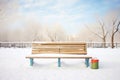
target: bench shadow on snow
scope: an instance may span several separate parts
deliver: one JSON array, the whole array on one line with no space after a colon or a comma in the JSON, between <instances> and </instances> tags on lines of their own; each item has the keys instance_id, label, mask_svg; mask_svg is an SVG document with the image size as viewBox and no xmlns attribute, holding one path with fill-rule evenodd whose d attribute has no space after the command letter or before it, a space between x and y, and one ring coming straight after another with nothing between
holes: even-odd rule
<instances>
[{"instance_id":1,"label":"bench shadow on snow","mask_svg":"<svg viewBox=\"0 0 120 80\"><path fill-rule=\"evenodd\" d=\"M53 62L45 63L35 62L33 66L31 67L38 69L38 68L41 69L45 68L46 69L55 69L60 68L73 69L84 69L85 68L86 69L87 68L84 62L77 62L73 63L62 61L61 63L61 67L58 67L58 66L57 62ZM89 68L89 67L88 66L88 68Z\"/></svg>"}]
</instances>

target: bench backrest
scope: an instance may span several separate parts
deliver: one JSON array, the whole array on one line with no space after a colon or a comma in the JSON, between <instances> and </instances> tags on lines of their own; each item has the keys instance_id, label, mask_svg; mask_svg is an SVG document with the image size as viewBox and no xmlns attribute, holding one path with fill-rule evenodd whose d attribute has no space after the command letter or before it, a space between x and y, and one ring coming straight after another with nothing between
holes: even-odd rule
<instances>
[{"instance_id":1,"label":"bench backrest","mask_svg":"<svg viewBox=\"0 0 120 80\"><path fill-rule=\"evenodd\" d=\"M52 42L48 43L32 43L32 54L39 54L44 53L42 54L46 53L49 54L50 53L65 54L87 54L86 43L75 43L71 42L73 43L67 42Z\"/></svg>"}]
</instances>

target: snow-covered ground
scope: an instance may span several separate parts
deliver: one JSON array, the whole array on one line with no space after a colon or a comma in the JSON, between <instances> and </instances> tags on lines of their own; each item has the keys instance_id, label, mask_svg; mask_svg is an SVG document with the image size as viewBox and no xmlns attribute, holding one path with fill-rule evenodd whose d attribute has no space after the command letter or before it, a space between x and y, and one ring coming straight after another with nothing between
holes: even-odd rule
<instances>
[{"instance_id":1,"label":"snow-covered ground","mask_svg":"<svg viewBox=\"0 0 120 80\"><path fill-rule=\"evenodd\" d=\"M90 67L86 68L84 64L84 59L62 59L62 67L60 68L57 67L57 59L35 59L35 63L33 67L29 66L29 59L26 59L25 56L32 53L30 48L0 48L0 80L120 80L120 48L115 49L107 48L106 49L102 48L88 48L88 55L89 55L93 57L97 57L99 60L99 69L91 69Z\"/></svg>"}]
</instances>

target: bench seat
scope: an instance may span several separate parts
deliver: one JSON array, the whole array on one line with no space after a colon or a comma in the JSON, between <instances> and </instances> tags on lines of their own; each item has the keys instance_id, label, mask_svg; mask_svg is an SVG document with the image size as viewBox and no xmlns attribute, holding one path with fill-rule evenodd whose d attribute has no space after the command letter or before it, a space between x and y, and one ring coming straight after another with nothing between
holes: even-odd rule
<instances>
[{"instance_id":1,"label":"bench seat","mask_svg":"<svg viewBox=\"0 0 120 80\"><path fill-rule=\"evenodd\" d=\"M34 55L29 55L25 57L28 58L68 58L72 59L73 58L77 59L82 58L80 59L84 58L82 59L89 58L93 58L91 56L85 55L70 55L66 54L68 55L60 54L32 54Z\"/></svg>"}]
</instances>

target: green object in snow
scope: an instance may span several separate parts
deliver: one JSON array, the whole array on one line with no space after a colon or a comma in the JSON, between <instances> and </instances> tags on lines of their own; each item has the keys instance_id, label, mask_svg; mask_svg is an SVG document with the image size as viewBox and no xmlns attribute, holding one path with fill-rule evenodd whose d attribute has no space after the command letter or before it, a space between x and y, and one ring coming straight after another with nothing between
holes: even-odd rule
<instances>
[{"instance_id":1,"label":"green object in snow","mask_svg":"<svg viewBox=\"0 0 120 80\"><path fill-rule=\"evenodd\" d=\"M92 59L91 62L91 68L94 69L99 69L99 60L97 59Z\"/></svg>"}]
</instances>

